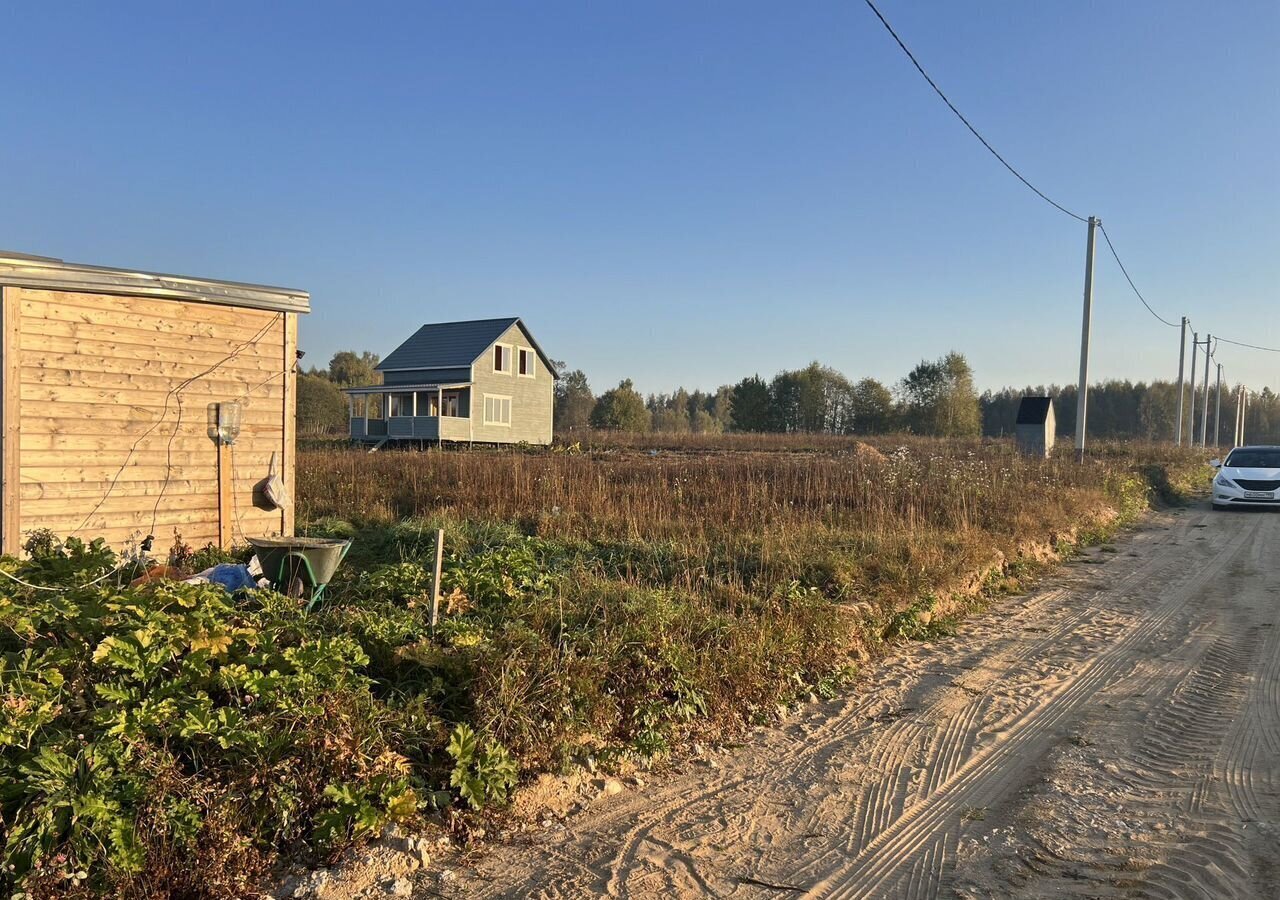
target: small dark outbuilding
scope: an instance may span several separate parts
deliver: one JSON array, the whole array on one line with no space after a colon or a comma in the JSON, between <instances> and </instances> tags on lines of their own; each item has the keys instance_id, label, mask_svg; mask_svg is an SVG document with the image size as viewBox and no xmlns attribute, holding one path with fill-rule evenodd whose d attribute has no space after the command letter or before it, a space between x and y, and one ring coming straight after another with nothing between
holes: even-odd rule
<instances>
[{"instance_id":1,"label":"small dark outbuilding","mask_svg":"<svg viewBox=\"0 0 1280 900\"><path fill-rule=\"evenodd\" d=\"M1021 399L1016 421L1016 442L1020 451L1027 455L1047 458L1051 453L1055 440L1056 424L1052 398L1045 396L1026 396Z\"/></svg>"}]
</instances>

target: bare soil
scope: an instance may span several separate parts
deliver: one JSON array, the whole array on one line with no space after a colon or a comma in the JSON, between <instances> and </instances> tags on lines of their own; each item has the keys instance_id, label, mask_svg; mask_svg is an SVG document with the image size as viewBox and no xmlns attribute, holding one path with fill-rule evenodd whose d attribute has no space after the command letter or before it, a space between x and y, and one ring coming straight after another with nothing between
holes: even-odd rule
<instances>
[{"instance_id":1,"label":"bare soil","mask_svg":"<svg viewBox=\"0 0 1280 900\"><path fill-rule=\"evenodd\" d=\"M676 776L608 793L565 819L488 847L449 881L420 885L418 896L571 898L770 897L875 898L1280 897L1280 514L1211 513L1200 508L1160 514L1116 547L1089 551L1034 594L1005 600L963 625L956 637L903 647L878 665L845 698L809 706L781 728L761 729L745 746L691 765Z\"/></svg>"}]
</instances>

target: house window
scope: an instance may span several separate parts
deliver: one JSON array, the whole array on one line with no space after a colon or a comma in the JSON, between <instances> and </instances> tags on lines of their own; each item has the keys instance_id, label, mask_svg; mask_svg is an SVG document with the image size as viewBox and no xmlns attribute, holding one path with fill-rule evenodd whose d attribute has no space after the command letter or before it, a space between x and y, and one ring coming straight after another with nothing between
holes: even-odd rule
<instances>
[{"instance_id":1,"label":"house window","mask_svg":"<svg viewBox=\"0 0 1280 900\"><path fill-rule=\"evenodd\" d=\"M417 392L417 414L420 416L429 416L434 417L439 415L436 390L430 391L421 391Z\"/></svg>"},{"instance_id":2,"label":"house window","mask_svg":"<svg viewBox=\"0 0 1280 900\"><path fill-rule=\"evenodd\" d=\"M512 370L512 346L501 344L496 344L494 348L494 371L498 373L503 373L510 374Z\"/></svg>"},{"instance_id":3,"label":"house window","mask_svg":"<svg viewBox=\"0 0 1280 900\"><path fill-rule=\"evenodd\" d=\"M441 394L441 410L440 415L447 417L458 417L461 415L460 410L461 405L460 400L461 392L457 391L448 391Z\"/></svg>"},{"instance_id":4,"label":"house window","mask_svg":"<svg viewBox=\"0 0 1280 900\"><path fill-rule=\"evenodd\" d=\"M511 424L511 397L485 394L484 399L484 424L507 426Z\"/></svg>"},{"instance_id":5,"label":"house window","mask_svg":"<svg viewBox=\"0 0 1280 900\"><path fill-rule=\"evenodd\" d=\"M363 395L352 395L352 416L356 418L364 418L366 409L366 397Z\"/></svg>"},{"instance_id":6,"label":"house window","mask_svg":"<svg viewBox=\"0 0 1280 900\"><path fill-rule=\"evenodd\" d=\"M394 393L389 395L389 417L409 417L413 415L413 393Z\"/></svg>"},{"instance_id":7,"label":"house window","mask_svg":"<svg viewBox=\"0 0 1280 900\"><path fill-rule=\"evenodd\" d=\"M527 348L520 348L518 355L518 375L526 377L535 377L535 359L533 351Z\"/></svg>"}]
</instances>

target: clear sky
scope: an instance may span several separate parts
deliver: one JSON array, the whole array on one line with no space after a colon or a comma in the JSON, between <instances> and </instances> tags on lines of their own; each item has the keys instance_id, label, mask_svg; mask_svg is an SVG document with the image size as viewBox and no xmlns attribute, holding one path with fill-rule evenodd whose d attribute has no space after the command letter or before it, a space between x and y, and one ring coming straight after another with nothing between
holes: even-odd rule
<instances>
[{"instance_id":1,"label":"clear sky","mask_svg":"<svg viewBox=\"0 0 1280 900\"><path fill-rule=\"evenodd\" d=\"M598 390L630 375L643 391L714 385L819 360L853 375L897 381L916 361L957 349L969 355L981 386L1075 380L1086 228L1047 206L1002 169L943 107L862 2L475 2L450 3L15 3L3 12L0 247L95 263L308 288L315 310L300 327L308 365L345 348L388 353L423 322L520 314L550 354L586 371ZM1280 347L1280 10L1278 2L881 0L880 7L953 100L1016 167L1066 207L1102 218L1139 287L1160 313L1240 340ZM1178 335L1146 314L1103 249L1099 249L1092 376L1146 379L1176 375ZM1227 377L1280 389L1280 355L1221 347Z\"/></svg>"}]
</instances>

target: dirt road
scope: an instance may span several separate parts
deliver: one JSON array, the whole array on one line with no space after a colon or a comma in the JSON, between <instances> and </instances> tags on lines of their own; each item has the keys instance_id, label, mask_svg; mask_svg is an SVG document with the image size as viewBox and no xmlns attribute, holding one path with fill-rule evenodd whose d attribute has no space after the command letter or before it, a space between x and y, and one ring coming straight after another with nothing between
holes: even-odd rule
<instances>
[{"instance_id":1,"label":"dirt road","mask_svg":"<svg viewBox=\"0 0 1280 900\"><path fill-rule=\"evenodd\" d=\"M880 665L847 698L809 707L786 727L760 732L741 748L667 781L605 799L559 826L490 850L446 892L448 896L569 898L776 897L854 898L1015 897L1277 898L1280 893L1280 515L1271 512L1220 514L1197 508L1160 517L1109 552L1096 551L1066 566L1043 591L1002 602L949 639L906 647Z\"/></svg>"}]
</instances>

